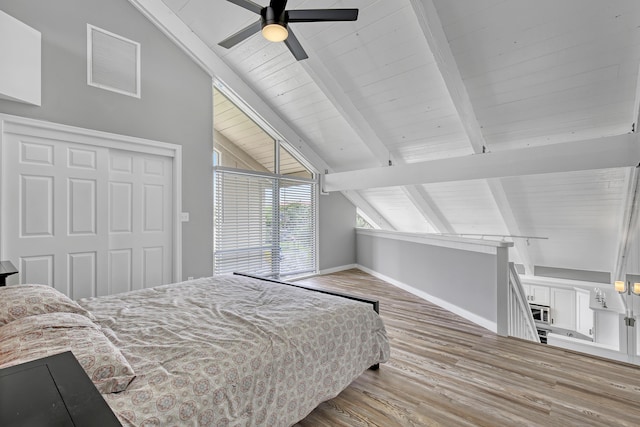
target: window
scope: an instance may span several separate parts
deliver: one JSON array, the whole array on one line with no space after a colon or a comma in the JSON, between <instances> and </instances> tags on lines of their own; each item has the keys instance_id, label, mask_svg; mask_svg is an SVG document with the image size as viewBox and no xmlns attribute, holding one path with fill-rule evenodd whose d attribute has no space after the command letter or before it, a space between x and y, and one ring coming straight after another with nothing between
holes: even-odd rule
<instances>
[{"instance_id":1,"label":"window","mask_svg":"<svg viewBox=\"0 0 640 427\"><path fill-rule=\"evenodd\" d=\"M317 185L315 181L301 178L288 178L228 169L216 168L214 175L214 275L236 271L273 277L284 277L316 272L316 215Z\"/></svg>"},{"instance_id":2,"label":"window","mask_svg":"<svg viewBox=\"0 0 640 427\"><path fill-rule=\"evenodd\" d=\"M358 208L356 211L356 227L359 228L373 229L377 229L379 228L374 222L369 219L364 212L363 212Z\"/></svg>"},{"instance_id":3,"label":"window","mask_svg":"<svg viewBox=\"0 0 640 427\"><path fill-rule=\"evenodd\" d=\"M373 226L365 219L358 213L356 213L356 227L359 228L373 229Z\"/></svg>"},{"instance_id":4,"label":"window","mask_svg":"<svg viewBox=\"0 0 640 427\"><path fill-rule=\"evenodd\" d=\"M218 91L214 90L214 209L214 274L240 272L278 278L297 276L317 271L317 202L318 184L313 172L289 149L280 141L268 134Z\"/></svg>"}]
</instances>

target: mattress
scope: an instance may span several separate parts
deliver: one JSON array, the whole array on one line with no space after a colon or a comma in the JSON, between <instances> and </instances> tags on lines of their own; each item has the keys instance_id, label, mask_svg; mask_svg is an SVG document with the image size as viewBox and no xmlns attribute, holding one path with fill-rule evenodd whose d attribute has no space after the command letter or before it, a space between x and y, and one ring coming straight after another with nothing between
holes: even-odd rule
<instances>
[{"instance_id":1,"label":"mattress","mask_svg":"<svg viewBox=\"0 0 640 427\"><path fill-rule=\"evenodd\" d=\"M388 360L390 348L382 320L369 304L279 284L238 276L218 276L109 296L80 300L79 304L91 312L107 337L119 348L137 375L123 392L104 394L104 398L124 425L137 426L157 425L242 426L287 426L301 420L320 403L334 397L369 367Z\"/></svg>"}]
</instances>

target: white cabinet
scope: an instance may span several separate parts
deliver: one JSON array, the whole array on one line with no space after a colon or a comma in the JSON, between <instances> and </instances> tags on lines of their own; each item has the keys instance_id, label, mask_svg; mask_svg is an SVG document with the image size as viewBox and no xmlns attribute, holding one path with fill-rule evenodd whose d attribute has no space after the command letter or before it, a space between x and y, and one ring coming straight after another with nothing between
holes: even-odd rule
<instances>
[{"instance_id":1,"label":"white cabinet","mask_svg":"<svg viewBox=\"0 0 640 427\"><path fill-rule=\"evenodd\" d=\"M586 290L576 289L576 331L587 336L593 337L594 317L594 311L589 307L590 297L590 292Z\"/></svg>"},{"instance_id":2,"label":"white cabinet","mask_svg":"<svg viewBox=\"0 0 640 427\"><path fill-rule=\"evenodd\" d=\"M621 314L607 310L595 310L595 333L594 340L598 343L614 347L619 349L621 344L621 332L620 327L625 328L623 319L625 314Z\"/></svg>"},{"instance_id":3,"label":"white cabinet","mask_svg":"<svg viewBox=\"0 0 640 427\"><path fill-rule=\"evenodd\" d=\"M545 305L550 306L549 287L544 286L532 285L523 285L527 299L527 302L531 304Z\"/></svg>"},{"instance_id":4,"label":"white cabinet","mask_svg":"<svg viewBox=\"0 0 640 427\"><path fill-rule=\"evenodd\" d=\"M550 288L550 309L551 325L560 328L571 330L576 330L576 295L574 289L568 289Z\"/></svg>"}]
</instances>

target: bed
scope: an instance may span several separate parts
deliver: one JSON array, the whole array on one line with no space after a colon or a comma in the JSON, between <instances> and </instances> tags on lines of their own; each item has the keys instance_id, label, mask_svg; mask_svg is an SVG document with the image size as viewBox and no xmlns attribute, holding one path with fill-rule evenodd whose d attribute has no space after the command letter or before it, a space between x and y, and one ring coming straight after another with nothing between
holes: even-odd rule
<instances>
[{"instance_id":1,"label":"bed","mask_svg":"<svg viewBox=\"0 0 640 427\"><path fill-rule=\"evenodd\" d=\"M72 350L124 426L170 425L255 426L289 426L302 419L320 403L334 397L367 369L387 360L390 352L388 339L375 301L314 291L276 282L238 275L227 275L189 281L103 297L80 300L75 308L59 314L49 306L36 315L37 323L56 315L56 327L46 333L65 333L64 338L49 336L45 340L67 343L77 328L106 337L107 344L92 338L87 356ZM33 343L42 337L25 339L36 320L22 317L0 326L0 367L7 365L4 345L14 339L13 347L21 347L31 353L28 357L43 357L42 345ZM0 299L0 319L3 308Z\"/></svg>"}]
</instances>

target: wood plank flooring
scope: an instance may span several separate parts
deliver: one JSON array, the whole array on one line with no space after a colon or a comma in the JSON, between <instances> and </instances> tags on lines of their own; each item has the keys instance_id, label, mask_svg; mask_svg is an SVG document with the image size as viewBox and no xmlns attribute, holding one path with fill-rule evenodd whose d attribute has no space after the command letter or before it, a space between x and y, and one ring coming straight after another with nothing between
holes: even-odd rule
<instances>
[{"instance_id":1,"label":"wood plank flooring","mask_svg":"<svg viewBox=\"0 0 640 427\"><path fill-rule=\"evenodd\" d=\"M432 426L640 426L640 368L512 338L500 337L441 308L358 270L348 271L302 280L305 284L379 299L381 312L391 344L391 359L377 371L367 371L335 398L322 404L296 426L300 427L373 426L387 427Z\"/></svg>"}]
</instances>

